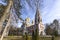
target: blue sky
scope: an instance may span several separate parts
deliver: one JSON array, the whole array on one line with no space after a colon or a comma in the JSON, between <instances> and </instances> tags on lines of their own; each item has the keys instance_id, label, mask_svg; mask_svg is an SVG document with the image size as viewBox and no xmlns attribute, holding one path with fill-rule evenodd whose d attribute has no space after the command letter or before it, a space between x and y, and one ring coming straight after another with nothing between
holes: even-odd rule
<instances>
[{"instance_id":1,"label":"blue sky","mask_svg":"<svg viewBox=\"0 0 60 40\"><path fill-rule=\"evenodd\" d=\"M47 23L51 23L54 19L60 19L60 0L41 0L40 7L40 12L42 17L43 23L43 24ZM34 5L30 5L32 6L32 9L26 1L25 1L21 3L25 6L22 10L23 12L21 13L23 13L22 17L24 18L29 17L32 19L30 20L34 19L36 8L33 3L32 2L34 1L30 2L30 3Z\"/></svg>"},{"instance_id":2,"label":"blue sky","mask_svg":"<svg viewBox=\"0 0 60 40\"><path fill-rule=\"evenodd\" d=\"M41 15L42 16L43 24L47 23L51 23L54 19L60 19L60 0L40 0L40 8L39 6ZM36 6L33 4L37 1L32 0L31 2L30 0L30 4L32 6L28 6L30 5L26 2L26 0L21 0L21 4L23 7L20 12L22 13L21 17L24 19L28 17L32 20L31 21L34 19L36 11ZM0 0L0 4L1 3L3 2ZM20 24L20 23L19 22L19 24Z\"/></svg>"},{"instance_id":3,"label":"blue sky","mask_svg":"<svg viewBox=\"0 0 60 40\"><path fill-rule=\"evenodd\" d=\"M47 0L49 1L46 0L44 4L45 4L44 8L42 10L42 15L44 24L45 23L49 23L53 21L55 19L60 19L60 0L49 0L51 1ZM44 17L45 17L45 18L44 19Z\"/></svg>"}]
</instances>

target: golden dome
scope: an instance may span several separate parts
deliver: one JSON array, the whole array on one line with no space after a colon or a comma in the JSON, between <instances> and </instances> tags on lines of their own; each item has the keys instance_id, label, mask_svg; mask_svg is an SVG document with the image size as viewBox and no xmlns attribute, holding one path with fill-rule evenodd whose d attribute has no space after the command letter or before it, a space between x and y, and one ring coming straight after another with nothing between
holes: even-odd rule
<instances>
[{"instance_id":1,"label":"golden dome","mask_svg":"<svg viewBox=\"0 0 60 40\"><path fill-rule=\"evenodd\" d=\"M26 20L24 21L30 22L30 18L26 18Z\"/></svg>"}]
</instances>

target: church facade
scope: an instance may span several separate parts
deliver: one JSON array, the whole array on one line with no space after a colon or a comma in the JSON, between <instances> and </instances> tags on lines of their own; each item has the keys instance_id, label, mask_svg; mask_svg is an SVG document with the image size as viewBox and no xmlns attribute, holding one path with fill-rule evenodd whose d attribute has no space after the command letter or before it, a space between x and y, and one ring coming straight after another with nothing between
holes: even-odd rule
<instances>
[{"instance_id":1,"label":"church facade","mask_svg":"<svg viewBox=\"0 0 60 40\"><path fill-rule=\"evenodd\" d=\"M44 29L44 25L43 25L41 16L38 8L37 8L35 16L35 20L31 22L33 23L31 24L30 25L28 20L30 20L28 17L25 21L25 22L24 26L21 26L23 30L23 35L26 31L28 34L32 34L33 30L34 32L37 27L38 29L39 35L45 35Z\"/></svg>"}]
</instances>

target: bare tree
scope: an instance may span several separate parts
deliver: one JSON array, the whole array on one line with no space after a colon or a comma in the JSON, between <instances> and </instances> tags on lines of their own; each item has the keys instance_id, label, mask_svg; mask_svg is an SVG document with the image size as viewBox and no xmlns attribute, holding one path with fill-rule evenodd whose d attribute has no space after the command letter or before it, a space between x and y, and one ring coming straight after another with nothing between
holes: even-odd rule
<instances>
[{"instance_id":1,"label":"bare tree","mask_svg":"<svg viewBox=\"0 0 60 40\"><path fill-rule=\"evenodd\" d=\"M19 18L21 21L22 19L20 17L21 13L20 12L20 6L21 8L20 4L20 0L8 0L8 3L7 8L5 9L3 17L1 19L1 24L0 22L2 28L3 22L4 22L7 15L8 14L12 15L11 14L10 10L11 11L12 11L11 8L13 8L14 9L18 19L16 19L17 22ZM11 21L11 16L10 16L8 21L3 32L2 37L1 35L1 40L2 40L10 24L10 23L12 20ZM10 12L10 13L9 14L9 12ZM12 12L12 14L13 14L13 13ZM16 17L15 16L15 18L16 18ZM6 1L7 1L7 0L6 0Z\"/></svg>"},{"instance_id":2,"label":"bare tree","mask_svg":"<svg viewBox=\"0 0 60 40\"><path fill-rule=\"evenodd\" d=\"M8 28L10 24L11 18L9 18L8 22L3 32L0 40L3 40L3 37L5 36L5 32L6 33Z\"/></svg>"},{"instance_id":3,"label":"bare tree","mask_svg":"<svg viewBox=\"0 0 60 40\"><path fill-rule=\"evenodd\" d=\"M11 3L12 5L11 1L12 0L10 0L8 4L9 5L7 5L2 17L1 16L0 25L1 28L0 31L1 32L3 24L3 23L8 15L6 14L10 14L8 12L10 11Z\"/></svg>"},{"instance_id":4,"label":"bare tree","mask_svg":"<svg viewBox=\"0 0 60 40\"><path fill-rule=\"evenodd\" d=\"M6 14L10 11L11 5L12 7L13 2L14 1L10 0L9 1L7 8L4 13L4 15L1 19L0 21L1 21L0 25L1 24L0 26L2 26L6 16L8 15ZM4 30L0 40L3 40L3 38L5 34L6 30L7 32L7 27L8 27L11 19L9 18L8 22Z\"/></svg>"}]
</instances>

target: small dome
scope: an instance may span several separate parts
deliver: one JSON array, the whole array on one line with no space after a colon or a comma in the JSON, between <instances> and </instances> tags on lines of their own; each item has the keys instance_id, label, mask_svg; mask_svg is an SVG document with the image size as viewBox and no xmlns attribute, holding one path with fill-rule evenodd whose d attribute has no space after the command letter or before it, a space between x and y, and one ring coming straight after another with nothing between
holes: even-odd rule
<instances>
[{"instance_id":1,"label":"small dome","mask_svg":"<svg viewBox=\"0 0 60 40\"><path fill-rule=\"evenodd\" d=\"M26 18L25 21L30 22L30 18Z\"/></svg>"}]
</instances>

